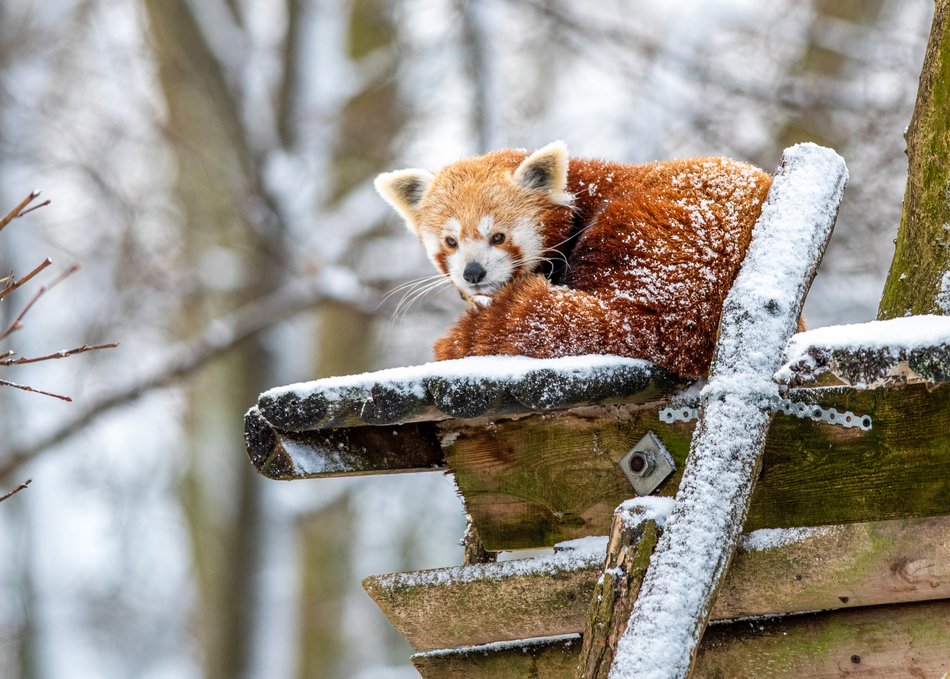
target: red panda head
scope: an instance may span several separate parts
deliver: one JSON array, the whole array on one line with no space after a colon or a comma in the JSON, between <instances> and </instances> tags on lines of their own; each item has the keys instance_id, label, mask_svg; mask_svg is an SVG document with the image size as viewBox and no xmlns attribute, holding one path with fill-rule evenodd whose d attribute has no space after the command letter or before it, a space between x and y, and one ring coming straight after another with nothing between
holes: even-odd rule
<instances>
[{"instance_id":1,"label":"red panda head","mask_svg":"<svg viewBox=\"0 0 950 679\"><path fill-rule=\"evenodd\" d=\"M523 152L505 150L463 160L447 166L434 175L426 170L410 169L381 174L374 180L377 191L404 219L409 230L419 237L430 259L466 297L490 296L513 278L536 271L551 253L552 237L544 227L553 212L569 209L573 198L567 191L568 148L562 141L556 141L528 155Z\"/></svg>"}]
</instances>

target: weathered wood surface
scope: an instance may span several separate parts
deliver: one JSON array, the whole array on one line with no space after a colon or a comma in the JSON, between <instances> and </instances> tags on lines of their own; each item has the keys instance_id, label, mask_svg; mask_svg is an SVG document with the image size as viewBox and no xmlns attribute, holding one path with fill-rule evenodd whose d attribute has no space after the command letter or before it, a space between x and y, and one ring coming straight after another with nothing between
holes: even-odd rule
<instances>
[{"instance_id":1,"label":"weathered wood surface","mask_svg":"<svg viewBox=\"0 0 950 679\"><path fill-rule=\"evenodd\" d=\"M793 385L809 384L814 382L845 384L867 388L893 387L916 383L940 384L950 381L950 317L932 316L919 316L845 326L821 328L793 336L785 350L785 363L775 376L779 381Z\"/></svg>"},{"instance_id":2,"label":"weathered wood surface","mask_svg":"<svg viewBox=\"0 0 950 679\"><path fill-rule=\"evenodd\" d=\"M604 542L600 541L595 549L570 549L537 559L481 564L416 572L371 576L364 579L363 586L395 627L414 648L434 648L555 634L578 630L578 612L586 610L594 584L591 574L602 567L604 556ZM543 615L525 616L514 612L527 609L545 611Z\"/></svg>"},{"instance_id":3,"label":"weathered wood surface","mask_svg":"<svg viewBox=\"0 0 950 679\"><path fill-rule=\"evenodd\" d=\"M934 518L853 524L788 532L758 531L745 535L710 616L715 620L950 598L950 515ZM529 562L504 574L499 564L488 567L442 569L415 574L371 576L363 584L392 624L416 650L583 632L595 586L603 571L604 553L589 553L548 577L535 577ZM552 571L542 563L544 574ZM774 547L762 548L771 541Z\"/></svg>"},{"instance_id":4,"label":"weathered wood surface","mask_svg":"<svg viewBox=\"0 0 950 679\"><path fill-rule=\"evenodd\" d=\"M691 679L830 679L852 677L924 678L941 679L950 668L950 601L939 601L818 613L775 620L755 620L710 626L703 638ZM423 679L574 679L581 644L580 637L561 637L550 641L537 639L524 646L514 643L415 654L411 660Z\"/></svg>"},{"instance_id":5,"label":"weathered wood surface","mask_svg":"<svg viewBox=\"0 0 950 679\"><path fill-rule=\"evenodd\" d=\"M576 679L606 679L611 666L618 641L628 619L661 530L660 522L664 522L671 506L671 501L663 501L662 517L656 515L657 498L650 498L648 503L638 500L623 503L615 511L606 549L606 557L589 603Z\"/></svg>"},{"instance_id":6,"label":"weathered wood surface","mask_svg":"<svg viewBox=\"0 0 950 679\"><path fill-rule=\"evenodd\" d=\"M808 526L950 513L950 466L946 462L950 444L950 386L913 385L902 389L870 390L831 387L796 393L819 405L873 416L872 430L850 429L780 414L773 419L765 447L762 472L752 497L746 528ZM547 417L539 416L485 426L442 425L451 442L443 451L486 548L497 551L550 545L562 540L608 532L613 508L634 494L618 462L648 430L655 433L673 456L679 470L656 493L674 495L680 480L694 424L660 422L656 411L612 409Z\"/></svg>"},{"instance_id":7,"label":"weathered wood surface","mask_svg":"<svg viewBox=\"0 0 950 679\"><path fill-rule=\"evenodd\" d=\"M441 468L445 466L444 452L435 429L427 423L381 427L360 427L277 433L255 407L245 415L245 445L252 462L259 472L271 478L280 480L302 478L427 471Z\"/></svg>"},{"instance_id":8,"label":"weathered wood surface","mask_svg":"<svg viewBox=\"0 0 950 679\"><path fill-rule=\"evenodd\" d=\"M598 412L584 407L594 403L612 403L628 412L659 409L681 392L685 385L647 363L601 356L592 362L591 384L584 384L579 366L559 360L536 360L516 358L509 375L480 378L448 377L453 372L461 373L468 360L456 361L452 371L423 366L320 381L272 390L260 396L261 407L253 407L245 417L246 449L257 470L271 478L285 479L413 471L440 466L443 460L440 448L435 443L440 421L453 426L476 427L481 423L518 418L531 413L564 414L574 410ZM920 381L932 386L950 381L950 342L926 347L893 345L883 348L824 346L820 343L802 346L800 339L811 335L804 332L789 344L798 348L797 359L780 370L781 380L798 385L854 383L864 386L901 386ZM429 445L412 444L407 454L404 440L375 436L371 425L391 426L425 432ZM351 430L325 445L328 438L303 432ZM812 388L790 390L792 399L812 399ZM266 414L289 427L285 430L266 418ZM445 411L438 409L434 393L438 394ZM464 411L464 419L450 419Z\"/></svg>"}]
</instances>

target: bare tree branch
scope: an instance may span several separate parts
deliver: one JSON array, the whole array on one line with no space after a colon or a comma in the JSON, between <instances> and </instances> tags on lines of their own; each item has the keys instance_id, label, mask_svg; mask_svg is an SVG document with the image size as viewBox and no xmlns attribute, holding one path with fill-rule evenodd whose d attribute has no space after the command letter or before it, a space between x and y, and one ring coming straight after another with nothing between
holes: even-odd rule
<instances>
[{"instance_id":1,"label":"bare tree branch","mask_svg":"<svg viewBox=\"0 0 950 679\"><path fill-rule=\"evenodd\" d=\"M42 356L32 357L9 358L15 353L12 350L0 356L0 366L7 366L20 365L50 360L65 358L85 352L113 348L117 348L119 343L109 343L90 345L85 344L75 348L56 352Z\"/></svg>"},{"instance_id":2,"label":"bare tree branch","mask_svg":"<svg viewBox=\"0 0 950 679\"><path fill-rule=\"evenodd\" d=\"M40 191L33 191L25 198L9 213L4 217L0 219L0 232L13 220L37 209L45 206L49 204L49 199L28 209L26 208L40 195Z\"/></svg>"},{"instance_id":3,"label":"bare tree branch","mask_svg":"<svg viewBox=\"0 0 950 679\"><path fill-rule=\"evenodd\" d=\"M52 264L52 260L47 258L26 275L17 281L12 273L3 280L4 286L0 291L0 299L5 297L15 290L20 287L46 268Z\"/></svg>"},{"instance_id":4,"label":"bare tree branch","mask_svg":"<svg viewBox=\"0 0 950 679\"><path fill-rule=\"evenodd\" d=\"M35 393L51 397L68 402L72 402L72 398L68 396L42 390L30 386L17 383L2 379L0 379L0 386L6 386L18 389L26 392Z\"/></svg>"},{"instance_id":5,"label":"bare tree branch","mask_svg":"<svg viewBox=\"0 0 950 679\"><path fill-rule=\"evenodd\" d=\"M8 499L14 495L25 489L32 483L32 479L28 479L20 484L15 488L2 496L0 496L0 503Z\"/></svg>"},{"instance_id":6,"label":"bare tree branch","mask_svg":"<svg viewBox=\"0 0 950 679\"><path fill-rule=\"evenodd\" d=\"M330 269L312 279L293 283L276 292L259 299L222 318L211 321L196 339L180 343L149 373L111 391L86 405L80 413L34 441L11 451L0 464L0 478L6 478L21 465L74 435L117 407L126 405L151 391L168 386L185 377L242 342L301 312L327 302L335 302L347 305L367 314L373 314L372 293L357 281L349 270Z\"/></svg>"},{"instance_id":7,"label":"bare tree branch","mask_svg":"<svg viewBox=\"0 0 950 679\"><path fill-rule=\"evenodd\" d=\"M48 285L40 287L34 295L21 311L6 329L0 333L0 340L4 339L14 332L22 328L22 320L35 303L46 293L74 273L80 268L78 264L74 264L69 267Z\"/></svg>"}]
</instances>

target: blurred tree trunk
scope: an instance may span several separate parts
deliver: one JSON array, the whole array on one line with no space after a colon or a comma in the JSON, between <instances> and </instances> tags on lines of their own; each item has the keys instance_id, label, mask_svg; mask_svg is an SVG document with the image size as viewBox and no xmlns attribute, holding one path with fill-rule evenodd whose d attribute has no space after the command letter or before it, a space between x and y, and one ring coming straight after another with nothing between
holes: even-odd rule
<instances>
[{"instance_id":1,"label":"blurred tree trunk","mask_svg":"<svg viewBox=\"0 0 950 679\"><path fill-rule=\"evenodd\" d=\"M807 41L797 68L796 77L807 81L826 82L845 81L849 79L849 70L864 68L860 60L852 58L854 46L847 38L832 44L825 36L823 29L836 25L870 25L875 22L886 0L813 0L813 17L807 35ZM832 110L815 100L813 107L801 107L776 137L777 151L802 141L812 141L826 145L833 145L830 140L842 136L837 133ZM840 31L843 36L851 35L846 31Z\"/></svg>"},{"instance_id":2,"label":"blurred tree trunk","mask_svg":"<svg viewBox=\"0 0 950 679\"><path fill-rule=\"evenodd\" d=\"M379 172L392 169L394 144L408 117L396 84L400 61L398 34L390 5L380 0L352 0L349 4L346 41L347 56L354 64L356 71L368 76L342 106L332 135L326 208L334 208L353 190L364 186ZM346 676L343 658L329 650L340 644L339 629L347 588L318 584L339 582L345 564L333 562L336 555L342 563L348 556L344 545L353 539L355 529L353 512L339 510L321 514L322 519L333 523L317 530L313 520L301 521L299 533L304 601L300 611L297 676L308 679L341 679ZM313 375L324 376L357 373L373 368L376 356L373 316L339 305L322 306L318 315L318 355ZM351 243L344 261L368 281L380 272L359 270L365 258L364 247L385 229L386 224L378 224Z\"/></svg>"},{"instance_id":3,"label":"blurred tree trunk","mask_svg":"<svg viewBox=\"0 0 950 679\"><path fill-rule=\"evenodd\" d=\"M345 491L327 506L300 519L298 526L301 545L299 564L300 573L300 608L307 622L303 638L306 643L300 645L297 676L303 679L318 679L332 677L344 677L345 641L342 631L352 560L352 526L354 518L350 506L350 495Z\"/></svg>"},{"instance_id":4,"label":"blurred tree trunk","mask_svg":"<svg viewBox=\"0 0 950 679\"><path fill-rule=\"evenodd\" d=\"M178 172L175 190L180 205L186 270L199 274L186 291L181 321L186 333L198 329L211 317L273 290L281 283L284 255L280 229L249 223L246 208L249 196L262 198L254 156L240 117L238 95L228 83L186 0L144 0L167 111L167 130L177 157ZM254 475L242 454L241 415L262 389L272 385L275 362L264 341L251 341L201 374L189 386L184 414L188 440L188 468L182 483L182 495L191 535L198 590L196 618L205 674L210 679L233 679L247 676L252 662L258 612L255 604L256 578L259 570L261 530L260 499L262 480Z\"/></svg>"},{"instance_id":5,"label":"blurred tree trunk","mask_svg":"<svg viewBox=\"0 0 950 679\"><path fill-rule=\"evenodd\" d=\"M924 60L914 112L906 134L908 162L908 177L894 257L884 289L878 315L882 320L912 314L934 314L950 315L950 0L937 0L930 36Z\"/></svg>"}]
</instances>

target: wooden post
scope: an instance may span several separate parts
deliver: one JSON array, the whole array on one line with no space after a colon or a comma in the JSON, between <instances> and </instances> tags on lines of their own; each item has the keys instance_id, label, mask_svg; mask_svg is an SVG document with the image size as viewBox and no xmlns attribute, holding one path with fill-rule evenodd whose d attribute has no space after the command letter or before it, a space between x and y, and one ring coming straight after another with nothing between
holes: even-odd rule
<instances>
[{"instance_id":1,"label":"wooden post","mask_svg":"<svg viewBox=\"0 0 950 679\"><path fill-rule=\"evenodd\" d=\"M626 630L620 638L609 679L682 679L689 674L719 586L737 546L760 463L761 452L778 397L778 388L771 378L780 365L781 352L795 328L807 292L832 229L847 178L845 163L835 152L811 144L798 144L785 152L742 267L725 303L717 348L709 382L701 396L703 412L693 440L676 503L643 582Z\"/></svg>"},{"instance_id":2,"label":"wooden post","mask_svg":"<svg viewBox=\"0 0 950 679\"><path fill-rule=\"evenodd\" d=\"M613 660L619 638L624 629L658 539L660 527L672 507L672 501L667 498L650 498L642 500L632 500L621 504L614 513L602 576L595 586L588 613L577 674L578 679L606 679ZM661 508L662 516L655 510Z\"/></svg>"}]
</instances>

